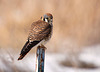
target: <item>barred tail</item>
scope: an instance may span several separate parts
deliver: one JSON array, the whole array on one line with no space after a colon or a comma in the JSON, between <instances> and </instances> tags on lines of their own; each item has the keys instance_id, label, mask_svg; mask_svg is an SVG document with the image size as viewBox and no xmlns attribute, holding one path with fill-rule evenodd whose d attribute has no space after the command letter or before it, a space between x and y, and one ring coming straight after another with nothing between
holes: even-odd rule
<instances>
[{"instance_id":1,"label":"barred tail","mask_svg":"<svg viewBox=\"0 0 100 72\"><path fill-rule=\"evenodd\" d=\"M29 40L28 40L21 51L20 56L18 59L18 60L22 60L24 57L32 48L33 47L41 41L37 41L29 42Z\"/></svg>"}]
</instances>

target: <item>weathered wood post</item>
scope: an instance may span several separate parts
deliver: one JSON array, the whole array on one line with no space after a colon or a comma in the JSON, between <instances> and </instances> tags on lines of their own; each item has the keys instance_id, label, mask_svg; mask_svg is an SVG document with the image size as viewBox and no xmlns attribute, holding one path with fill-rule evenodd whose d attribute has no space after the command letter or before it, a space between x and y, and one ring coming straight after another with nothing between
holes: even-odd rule
<instances>
[{"instance_id":1,"label":"weathered wood post","mask_svg":"<svg viewBox=\"0 0 100 72\"><path fill-rule=\"evenodd\" d=\"M37 47L36 58L36 72L44 72L44 66L45 54L45 48L44 48L40 46Z\"/></svg>"}]
</instances>

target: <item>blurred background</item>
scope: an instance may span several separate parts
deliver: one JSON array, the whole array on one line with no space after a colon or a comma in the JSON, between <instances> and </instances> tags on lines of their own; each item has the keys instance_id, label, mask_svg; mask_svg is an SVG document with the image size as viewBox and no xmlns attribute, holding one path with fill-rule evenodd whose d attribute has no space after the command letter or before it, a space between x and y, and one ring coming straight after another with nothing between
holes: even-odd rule
<instances>
[{"instance_id":1,"label":"blurred background","mask_svg":"<svg viewBox=\"0 0 100 72\"><path fill-rule=\"evenodd\" d=\"M68 72L100 72L100 52L99 54L100 48L100 4L100 0L0 0L0 64L1 66L0 70L1 72L5 72L9 71L12 72L19 72L24 71L31 72L35 70L34 68L35 64L34 59L35 61L35 53L36 49L32 49L32 50L25 59L21 61L17 61L17 59L19 55L21 50L27 39L28 33L28 31L32 22L39 20L41 16L45 14L46 13L51 13L53 16L54 17L53 22L53 27L54 25L53 31L53 35L51 39L46 45L47 49L46 51L47 55L46 59L47 59L46 63L46 67L45 71L48 72L64 72L62 71ZM28 65L28 69L27 70L25 69ZM82 61L82 62L79 61L83 60ZM54 58L57 57L56 59ZM34 55L33 53L34 51ZM31 60L30 58L31 56Z\"/></svg>"}]
</instances>

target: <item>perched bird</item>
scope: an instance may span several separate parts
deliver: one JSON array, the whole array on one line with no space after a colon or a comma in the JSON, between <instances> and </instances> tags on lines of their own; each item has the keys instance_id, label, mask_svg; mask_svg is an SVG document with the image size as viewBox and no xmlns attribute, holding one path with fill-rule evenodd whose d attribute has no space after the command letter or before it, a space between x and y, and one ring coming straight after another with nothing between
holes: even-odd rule
<instances>
[{"instance_id":1,"label":"perched bird","mask_svg":"<svg viewBox=\"0 0 100 72\"><path fill-rule=\"evenodd\" d=\"M32 23L29 33L27 42L26 42L21 51L20 56L18 59L19 60L23 59L23 57L33 48L31 47L37 46L41 46L45 47L44 44L51 38L53 26L52 24L53 18L52 14L48 13L47 13L43 15L40 20L37 21Z\"/></svg>"}]
</instances>

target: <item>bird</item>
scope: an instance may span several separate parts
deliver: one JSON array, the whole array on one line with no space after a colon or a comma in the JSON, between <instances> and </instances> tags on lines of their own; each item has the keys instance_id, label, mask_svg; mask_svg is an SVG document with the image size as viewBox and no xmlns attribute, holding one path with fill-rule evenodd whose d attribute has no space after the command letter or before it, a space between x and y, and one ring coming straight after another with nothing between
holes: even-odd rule
<instances>
[{"instance_id":1,"label":"bird","mask_svg":"<svg viewBox=\"0 0 100 72\"><path fill-rule=\"evenodd\" d=\"M47 13L43 15L43 17L42 15L40 19L32 23L30 28L27 40L21 51L20 55L18 59L18 60L22 60L25 56L32 48L36 46L36 47L41 46L45 48L47 47L43 46L50 40L52 35L53 26L52 22L53 24L53 17L51 13Z\"/></svg>"}]
</instances>

